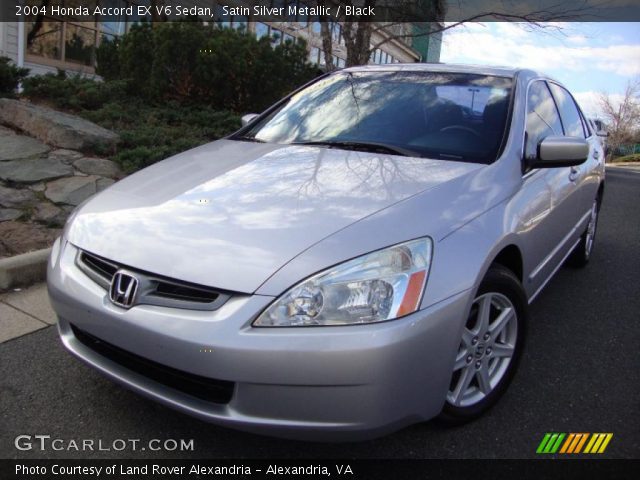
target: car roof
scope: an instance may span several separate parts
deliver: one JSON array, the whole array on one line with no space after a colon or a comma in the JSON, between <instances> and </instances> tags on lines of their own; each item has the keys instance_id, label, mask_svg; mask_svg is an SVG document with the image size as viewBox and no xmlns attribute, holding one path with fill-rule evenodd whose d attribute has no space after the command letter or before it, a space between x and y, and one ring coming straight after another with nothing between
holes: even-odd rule
<instances>
[{"instance_id":1,"label":"car roof","mask_svg":"<svg viewBox=\"0 0 640 480\"><path fill-rule=\"evenodd\" d=\"M371 71L419 71L434 72L465 73L500 76L513 78L518 75L529 78L551 78L546 75L533 70L502 66L473 65L459 64L433 63L400 63L398 64L370 65L350 67L341 70L341 71L354 72L360 71L364 72Z\"/></svg>"}]
</instances>

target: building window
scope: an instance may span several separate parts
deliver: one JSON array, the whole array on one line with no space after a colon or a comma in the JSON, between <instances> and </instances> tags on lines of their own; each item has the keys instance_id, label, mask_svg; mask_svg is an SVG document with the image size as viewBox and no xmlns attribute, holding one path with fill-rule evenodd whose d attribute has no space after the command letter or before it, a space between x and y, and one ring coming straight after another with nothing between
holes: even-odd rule
<instances>
[{"instance_id":1,"label":"building window","mask_svg":"<svg viewBox=\"0 0 640 480\"><path fill-rule=\"evenodd\" d=\"M126 7L132 4L134 14L130 18L123 15L119 17L96 17L97 21L83 22L81 18L72 16L58 17L48 17L34 16L28 19L25 30L27 60L41 64L63 69L76 67L89 67L89 71L95 66L96 58L95 50L102 41L112 41L118 36L127 32L129 27L144 20L150 20L149 16L138 16L137 11L137 5L148 5L150 0L56 0L55 4L66 7L83 6L93 10L97 4L103 7ZM37 6L47 5L53 2L45 0L30 0L28 5Z\"/></svg>"},{"instance_id":2,"label":"building window","mask_svg":"<svg viewBox=\"0 0 640 480\"><path fill-rule=\"evenodd\" d=\"M283 35L282 31L278 30L279 29L272 28L271 31L272 43L273 45L277 45L281 43Z\"/></svg>"},{"instance_id":3,"label":"building window","mask_svg":"<svg viewBox=\"0 0 640 480\"><path fill-rule=\"evenodd\" d=\"M30 22L27 31L27 53L36 55L51 59L62 60L62 48L63 22L48 18L43 21L36 21Z\"/></svg>"},{"instance_id":4,"label":"building window","mask_svg":"<svg viewBox=\"0 0 640 480\"><path fill-rule=\"evenodd\" d=\"M235 16L233 17L232 18L232 28L237 29L235 30L246 32L248 27L248 17L244 16Z\"/></svg>"},{"instance_id":5,"label":"building window","mask_svg":"<svg viewBox=\"0 0 640 480\"><path fill-rule=\"evenodd\" d=\"M93 66L95 62L96 34L96 29L84 28L78 25L68 24L65 30L65 61L77 63L87 66Z\"/></svg>"},{"instance_id":6,"label":"building window","mask_svg":"<svg viewBox=\"0 0 640 480\"><path fill-rule=\"evenodd\" d=\"M255 33L257 38L259 39L269 35L269 26L263 23L255 23Z\"/></svg>"},{"instance_id":7,"label":"building window","mask_svg":"<svg viewBox=\"0 0 640 480\"><path fill-rule=\"evenodd\" d=\"M125 17L122 17L122 21L104 22L100 22L100 31L110 35L115 36L124 35L126 27Z\"/></svg>"},{"instance_id":8,"label":"building window","mask_svg":"<svg viewBox=\"0 0 640 480\"><path fill-rule=\"evenodd\" d=\"M318 64L318 60L320 51L319 49L315 47L311 47L310 51L309 52L309 62L314 64Z\"/></svg>"},{"instance_id":9,"label":"building window","mask_svg":"<svg viewBox=\"0 0 640 480\"><path fill-rule=\"evenodd\" d=\"M331 27L331 31L332 41L335 43L339 43L341 39L341 28L340 24L332 22Z\"/></svg>"}]
</instances>

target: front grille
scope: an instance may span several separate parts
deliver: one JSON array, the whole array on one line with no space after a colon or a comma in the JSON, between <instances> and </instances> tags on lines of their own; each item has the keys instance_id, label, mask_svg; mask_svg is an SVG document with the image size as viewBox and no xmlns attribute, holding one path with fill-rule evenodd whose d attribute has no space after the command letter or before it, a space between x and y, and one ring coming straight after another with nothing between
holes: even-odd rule
<instances>
[{"instance_id":1,"label":"front grille","mask_svg":"<svg viewBox=\"0 0 640 480\"><path fill-rule=\"evenodd\" d=\"M92 255L85 252L81 252L80 256L80 260L90 269L102 277L110 283L113 277L118 269L117 265L106 261L99 257Z\"/></svg>"},{"instance_id":2,"label":"front grille","mask_svg":"<svg viewBox=\"0 0 640 480\"><path fill-rule=\"evenodd\" d=\"M104 341L71 324L71 328L75 336L82 344L101 355L129 370L139 374L167 387L207 402L218 404L228 404L232 397L234 388L234 382L208 378L178 370L139 356Z\"/></svg>"},{"instance_id":3,"label":"front grille","mask_svg":"<svg viewBox=\"0 0 640 480\"><path fill-rule=\"evenodd\" d=\"M85 251L79 251L76 261L77 266L90 278L108 291L115 273L119 270L123 269L135 276L140 284L139 291L132 305L141 305L141 304L200 310L214 310L220 307L230 297L229 293L190 283L171 279L132 268L112 261Z\"/></svg>"},{"instance_id":4,"label":"front grille","mask_svg":"<svg viewBox=\"0 0 640 480\"><path fill-rule=\"evenodd\" d=\"M208 303L215 301L218 296L218 293L214 291L181 285L165 282L159 282L153 295L179 300Z\"/></svg>"}]
</instances>

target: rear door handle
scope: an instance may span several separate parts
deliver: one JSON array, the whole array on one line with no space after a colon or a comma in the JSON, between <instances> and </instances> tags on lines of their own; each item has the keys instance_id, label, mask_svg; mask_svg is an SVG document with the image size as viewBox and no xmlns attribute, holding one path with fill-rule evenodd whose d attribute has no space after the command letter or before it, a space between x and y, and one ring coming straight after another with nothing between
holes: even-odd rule
<instances>
[{"instance_id":1,"label":"rear door handle","mask_svg":"<svg viewBox=\"0 0 640 480\"><path fill-rule=\"evenodd\" d=\"M580 172L580 168L575 166L571 168L569 176L570 181L574 182L575 181L578 179Z\"/></svg>"},{"instance_id":2,"label":"rear door handle","mask_svg":"<svg viewBox=\"0 0 640 480\"><path fill-rule=\"evenodd\" d=\"M599 150L595 150L593 154L594 159L596 160L596 164L599 165L603 164L602 163L602 158L601 153Z\"/></svg>"}]
</instances>

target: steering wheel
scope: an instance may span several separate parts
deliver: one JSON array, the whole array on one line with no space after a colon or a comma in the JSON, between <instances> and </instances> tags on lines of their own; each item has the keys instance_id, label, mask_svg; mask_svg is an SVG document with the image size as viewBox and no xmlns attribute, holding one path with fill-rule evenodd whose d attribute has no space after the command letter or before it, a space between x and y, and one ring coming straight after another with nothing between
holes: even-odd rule
<instances>
[{"instance_id":1,"label":"steering wheel","mask_svg":"<svg viewBox=\"0 0 640 480\"><path fill-rule=\"evenodd\" d=\"M470 133L479 138L481 138L481 136L478 132L473 129L472 128L460 125L451 125L440 129L440 132L444 132L448 131L457 130L466 131L464 132Z\"/></svg>"}]
</instances>

